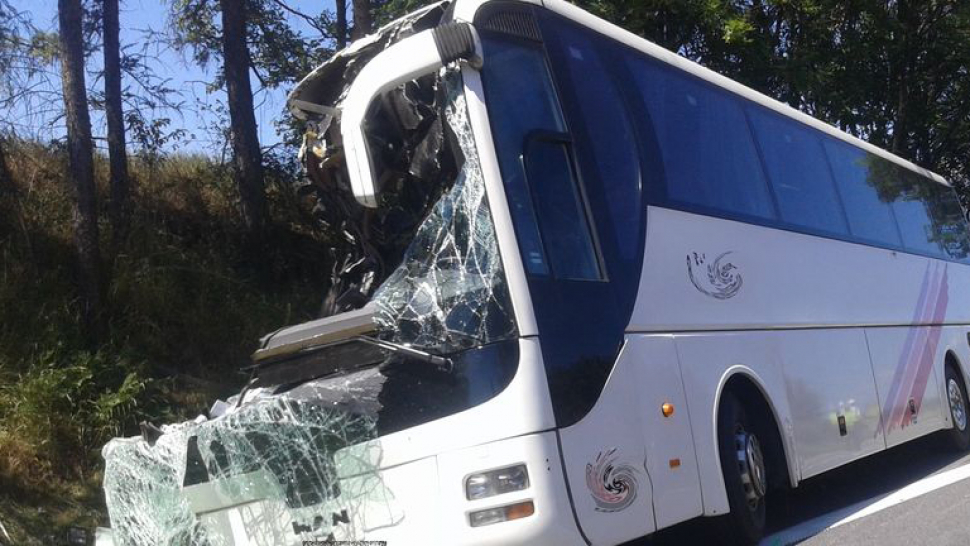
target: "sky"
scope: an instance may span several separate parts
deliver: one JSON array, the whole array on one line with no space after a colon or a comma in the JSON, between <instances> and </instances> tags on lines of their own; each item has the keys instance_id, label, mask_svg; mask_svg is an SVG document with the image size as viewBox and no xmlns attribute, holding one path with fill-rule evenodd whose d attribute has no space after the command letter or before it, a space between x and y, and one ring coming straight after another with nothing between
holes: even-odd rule
<instances>
[{"instance_id":1,"label":"sky","mask_svg":"<svg viewBox=\"0 0 970 546\"><path fill-rule=\"evenodd\" d=\"M225 100L224 91L207 92L204 82L211 81L215 72L214 67L204 70L189 57L159 44L146 52L158 58L152 65L158 77L169 80L167 86L181 92L180 107L173 111L162 111L157 114L172 119L172 128L184 128L189 136L177 148L182 151L221 154L223 142L205 129L215 125L215 116L209 111ZM121 42L123 49L127 43L135 51L140 51L148 42L145 37L147 31L165 31L168 23L169 7L167 0L121 0L120 14ZM265 147L279 142L273 122L288 114L284 113L285 99L289 87L272 90L259 90L256 78L251 76L260 142ZM34 103L30 108L22 107L8 114L18 133L45 141L63 136L64 124L51 113L57 108L48 109ZM41 30L55 32L57 28L57 0L10 0L14 8L29 14L34 26ZM289 4L306 13L318 13L324 9L333 9L333 0L291 0ZM102 81L93 79L93 73L100 71L102 54L100 49L89 58L88 87L103 89ZM104 147L103 137L106 131L103 114L92 110L92 124L97 146ZM59 100L60 82L55 69L51 78L43 84L48 94L41 102ZM290 25L309 36L312 31L303 21L291 15ZM125 78L124 85L133 84L133 90L137 90L137 84Z\"/></svg>"}]
</instances>

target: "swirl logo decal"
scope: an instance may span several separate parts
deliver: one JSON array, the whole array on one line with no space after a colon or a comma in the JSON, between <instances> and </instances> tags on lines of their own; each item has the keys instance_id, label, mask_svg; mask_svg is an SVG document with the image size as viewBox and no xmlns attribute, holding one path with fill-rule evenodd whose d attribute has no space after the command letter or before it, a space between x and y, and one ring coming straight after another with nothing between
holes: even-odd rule
<instances>
[{"instance_id":1,"label":"swirl logo decal","mask_svg":"<svg viewBox=\"0 0 970 546\"><path fill-rule=\"evenodd\" d=\"M723 260L734 251L727 251L717 256L709 265L705 254L694 252L687 255L687 266L689 278L697 290L708 296L722 300L731 298L737 294L742 287L743 279L737 268L733 263Z\"/></svg>"},{"instance_id":2,"label":"swirl logo decal","mask_svg":"<svg viewBox=\"0 0 970 546\"><path fill-rule=\"evenodd\" d=\"M631 465L623 463L617 464L615 455L616 447L605 452L600 452L594 463L586 464L586 484L596 505L595 510L602 512L615 512L623 510L630 506L636 499L639 485L636 476L639 470Z\"/></svg>"}]
</instances>

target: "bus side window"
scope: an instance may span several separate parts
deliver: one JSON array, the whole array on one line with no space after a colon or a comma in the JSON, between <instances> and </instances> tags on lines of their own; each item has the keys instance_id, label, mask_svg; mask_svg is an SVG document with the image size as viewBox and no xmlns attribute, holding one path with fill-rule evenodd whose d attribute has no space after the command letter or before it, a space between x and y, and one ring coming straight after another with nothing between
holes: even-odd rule
<instances>
[{"instance_id":1,"label":"bus side window","mask_svg":"<svg viewBox=\"0 0 970 546\"><path fill-rule=\"evenodd\" d=\"M825 139L824 145L844 206L851 233L855 237L867 242L894 247L902 247L902 242L890 203L879 198L871 162L873 157L855 147L829 137Z\"/></svg>"},{"instance_id":2,"label":"bus side window","mask_svg":"<svg viewBox=\"0 0 970 546\"><path fill-rule=\"evenodd\" d=\"M935 226L930 213L931 195L937 183L925 179L919 175L901 167L891 164L889 170L898 189L892 204L902 237L904 247L913 252L940 258L944 257L944 249L935 234Z\"/></svg>"},{"instance_id":3,"label":"bus side window","mask_svg":"<svg viewBox=\"0 0 970 546\"><path fill-rule=\"evenodd\" d=\"M760 146L769 181L777 200L781 221L807 230L823 232L845 237L849 233L847 220L818 133L809 127L763 108L749 106L748 110L753 129Z\"/></svg>"},{"instance_id":4,"label":"bus side window","mask_svg":"<svg viewBox=\"0 0 970 546\"><path fill-rule=\"evenodd\" d=\"M967 263L970 252L970 235L964 215L964 211L954 190L932 181L925 181L930 189L930 194L927 200L927 211L930 216L933 236L942 248L946 256L952 259Z\"/></svg>"},{"instance_id":5,"label":"bus side window","mask_svg":"<svg viewBox=\"0 0 970 546\"><path fill-rule=\"evenodd\" d=\"M665 179L664 202L735 216L764 220L775 218L775 211L765 175L740 102L735 96L684 73L662 66L659 62L634 54L627 54L626 60L654 127L642 127L644 135L654 130L660 143Z\"/></svg>"},{"instance_id":6,"label":"bus side window","mask_svg":"<svg viewBox=\"0 0 970 546\"><path fill-rule=\"evenodd\" d=\"M522 163L523 145L529 133L536 130L563 132L565 127L542 51L538 47L491 37L487 32L483 37L483 47L488 60L483 71L483 79L490 106L489 110L500 167L523 261L529 274L542 277L550 276L550 268L543 248L545 243L538 227L532 193L526 181Z\"/></svg>"},{"instance_id":7,"label":"bus side window","mask_svg":"<svg viewBox=\"0 0 970 546\"><path fill-rule=\"evenodd\" d=\"M550 17L543 31L554 70L560 79L560 93L571 133L575 139L573 147L586 189L604 260L603 265L611 282L621 281L618 277L629 275L625 282L636 285L639 281L642 223L645 210L641 192L640 157L636 138L624 97L619 87L625 83L614 74L616 65L612 60L624 54L619 46L576 25ZM660 165L652 165L651 173L658 171Z\"/></svg>"},{"instance_id":8,"label":"bus side window","mask_svg":"<svg viewBox=\"0 0 970 546\"><path fill-rule=\"evenodd\" d=\"M547 255L551 263L553 273L556 278L571 280L598 280L602 277L591 235L589 220L581 187L579 187L568 138L564 135L533 134L527 139L523 156L524 170L531 189Z\"/></svg>"}]
</instances>

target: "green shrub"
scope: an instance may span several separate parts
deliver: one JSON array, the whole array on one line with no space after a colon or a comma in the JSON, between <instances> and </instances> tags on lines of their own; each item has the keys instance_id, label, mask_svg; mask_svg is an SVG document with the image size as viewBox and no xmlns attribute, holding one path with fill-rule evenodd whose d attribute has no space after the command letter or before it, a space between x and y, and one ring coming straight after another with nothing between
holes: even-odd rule
<instances>
[{"instance_id":1,"label":"green shrub","mask_svg":"<svg viewBox=\"0 0 970 546\"><path fill-rule=\"evenodd\" d=\"M315 317L329 271L327 234L317 232L299 198L288 190L296 171L275 163L268 168L268 192L273 219L266 245L254 255L241 224L237 196L228 167L203 156L177 155L149 163L134 158L129 165L134 184L131 231L112 258L109 254L110 226L102 221L102 244L110 280L106 287L105 329L96 347L89 347L80 330L70 186L63 149L31 142L6 141L17 192L0 196L0 520L20 522L21 536L41 540L49 534L48 525L107 523L100 514L100 447L112 436L137 434L140 420L161 423L195 417L215 399L236 393L247 377L238 372L264 333ZM102 205L107 194L105 160L98 156L96 169Z\"/></svg>"},{"instance_id":2,"label":"green shrub","mask_svg":"<svg viewBox=\"0 0 970 546\"><path fill-rule=\"evenodd\" d=\"M0 470L6 481L13 481L19 475L25 483L34 485L58 476L83 477L84 473L95 466L98 450L105 441L137 423L141 416L139 406L148 393L152 381L142 377L133 364L122 357L111 356L106 353L69 352L62 345L47 350L14 382L0 385Z\"/></svg>"}]
</instances>

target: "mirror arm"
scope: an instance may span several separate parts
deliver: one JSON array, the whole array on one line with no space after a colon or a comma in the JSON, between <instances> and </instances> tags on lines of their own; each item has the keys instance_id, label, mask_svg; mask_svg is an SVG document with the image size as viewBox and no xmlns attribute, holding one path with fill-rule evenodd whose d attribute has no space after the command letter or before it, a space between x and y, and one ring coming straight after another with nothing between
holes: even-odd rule
<instances>
[{"instance_id":1,"label":"mirror arm","mask_svg":"<svg viewBox=\"0 0 970 546\"><path fill-rule=\"evenodd\" d=\"M352 189L357 200L365 207L373 208L377 207L377 191L371 154L367 144L364 128L365 120L371 102L381 94L411 80L434 72L454 61L465 60L476 66L481 65L481 45L474 27L468 23L453 22L415 34L392 45L377 55L363 67L350 88L342 110L340 127Z\"/></svg>"}]
</instances>

